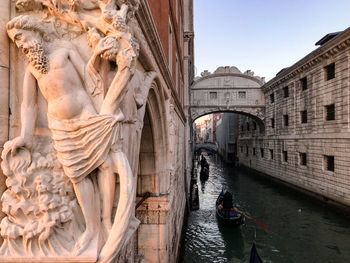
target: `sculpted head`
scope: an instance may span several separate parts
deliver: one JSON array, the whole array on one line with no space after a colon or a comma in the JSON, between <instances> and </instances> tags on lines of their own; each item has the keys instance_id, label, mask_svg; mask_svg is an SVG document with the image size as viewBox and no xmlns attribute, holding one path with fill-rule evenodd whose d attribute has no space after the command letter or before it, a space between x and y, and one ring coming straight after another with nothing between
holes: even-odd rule
<instances>
[{"instance_id":1,"label":"sculpted head","mask_svg":"<svg viewBox=\"0 0 350 263\"><path fill-rule=\"evenodd\" d=\"M42 43L42 39L47 37L47 32L45 28L41 22L37 18L30 16L26 15L22 15L14 18L7 23L7 32L12 41L20 48L27 57L31 65L42 73L47 73L48 62L47 58L44 54Z\"/></svg>"},{"instance_id":2,"label":"sculpted head","mask_svg":"<svg viewBox=\"0 0 350 263\"><path fill-rule=\"evenodd\" d=\"M22 15L14 18L7 23L7 32L12 41L14 41L16 45L20 48L24 48L29 43L33 40L38 41L47 36L47 31L44 26L42 22L38 19L34 17L26 15Z\"/></svg>"}]
</instances>

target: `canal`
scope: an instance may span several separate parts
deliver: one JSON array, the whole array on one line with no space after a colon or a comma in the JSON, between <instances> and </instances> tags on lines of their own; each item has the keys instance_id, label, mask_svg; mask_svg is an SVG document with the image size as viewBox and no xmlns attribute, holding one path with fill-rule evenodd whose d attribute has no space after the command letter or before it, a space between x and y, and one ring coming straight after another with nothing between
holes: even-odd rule
<instances>
[{"instance_id":1,"label":"canal","mask_svg":"<svg viewBox=\"0 0 350 263\"><path fill-rule=\"evenodd\" d=\"M188 263L241 262L249 262L250 251L253 242L255 242L259 254L264 262L287 263L309 263L313 262L322 263L332 262L337 263L345 263L350 262L350 219L297 192L259 177L250 175L248 171L227 166L215 154L207 158L210 165L210 173L208 181L198 183L200 202L200 209L191 212L188 219L180 262ZM251 215L252 219L246 220L246 224L237 229L218 225L215 213L215 201L223 185L234 195L234 202Z\"/></svg>"}]
</instances>

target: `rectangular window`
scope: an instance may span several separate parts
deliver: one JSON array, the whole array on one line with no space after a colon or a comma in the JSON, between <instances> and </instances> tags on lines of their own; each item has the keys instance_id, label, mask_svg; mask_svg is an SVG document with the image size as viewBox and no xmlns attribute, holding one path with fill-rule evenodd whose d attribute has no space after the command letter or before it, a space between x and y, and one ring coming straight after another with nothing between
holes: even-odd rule
<instances>
[{"instance_id":1,"label":"rectangular window","mask_svg":"<svg viewBox=\"0 0 350 263\"><path fill-rule=\"evenodd\" d=\"M246 97L246 92L244 91L238 91L238 98L241 99L245 99Z\"/></svg>"},{"instance_id":2,"label":"rectangular window","mask_svg":"<svg viewBox=\"0 0 350 263\"><path fill-rule=\"evenodd\" d=\"M325 114L326 112L325 116L327 121L331 120L335 120L335 104L331 104L326 106L325 107Z\"/></svg>"},{"instance_id":3,"label":"rectangular window","mask_svg":"<svg viewBox=\"0 0 350 263\"><path fill-rule=\"evenodd\" d=\"M260 148L261 159L262 158L264 158L264 148Z\"/></svg>"},{"instance_id":4,"label":"rectangular window","mask_svg":"<svg viewBox=\"0 0 350 263\"><path fill-rule=\"evenodd\" d=\"M253 148L253 156L257 155L256 154L256 148Z\"/></svg>"},{"instance_id":5,"label":"rectangular window","mask_svg":"<svg viewBox=\"0 0 350 263\"><path fill-rule=\"evenodd\" d=\"M249 154L249 149L247 145L246 147L246 154L247 158Z\"/></svg>"},{"instance_id":6,"label":"rectangular window","mask_svg":"<svg viewBox=\"0 0 350 263\"><path fill-rule=\"evenodd\" d=\"M305 110L300 112L301 123L307 123L308 122L307 115L307 111Z\"/></svg>"},{"instance_id":7,"label":"rectangular window","mask_svg":"<svg viewBox=\"0 0 350 263\"><path fill-rule=\"evenodd\" d=\"M275 119L273 118L270 119L271 123L271 128L275 128Z\"/></svg>"},{"instance_id":8,"label":"rectangular window","mask_svg":"<svg viewBox=\"0 0 350 263\"><path fill-rule=\"evenodd\" d=\"M269 149L270 155L270 159L273 160L274 159L273 150L274 149Z\"/></svg>"},{"instance_id":9,"label":"rectangular window","mask_svg":"<svg viewBox=\"0 0 350 263\"><path fill-rule=\"evenodd\" d=\"M210 99L217 99L217 92L209 92L210 96Z\"/></svg>"},{"instance_id":10,"label":"rectangular window","mask_svg":"<svg viewBox=\"0 0 350 263\"><path fill-rule=\"evenodd\" d=\"M257 128L257 126L256 122L253 122L253 130L256 130Z\"/></svg>"},{"instance_id":11,"label":"rectangular window","mask_svg":"<svg viewBox=\"0 0 350 263\"><path fill-rule=\"evenodd\" d=\"M286 85L283 89L283 97L285 98L289 97L289 87L287 86Z\"/></svg>"},{"instance_id":12,"label":"rectangular window","mask_svg":"<svg viewBox=\"0 0 350 263\"><path fill-rule=\"evenodd\" d=\"M302 152L299 152L299 164L305 166L307 165L307 154Z\"/></svg>"},{"instance_id":13,"label":"rectangular window","mask_svg":"<svg viewBox=\"0 0 350 263\"><path fill-rule=\"evenodd\" d=\"M328 65L323 69L325 69L325 73L326 79L327 81L331 79L335 78L335 63L332 63Z\"/></svg>"},{"instance_id":14,"label":"rectangular window","mask_svg":"<svg viewBox=\"0 0 350 263\"><path fill-rule=\"evenodd\" d=\"M324 157L324 164L325 170L334 172L335 167L335 163L334 156L330 156L326 155Z\"/></svg>"},{"instance_id":15,"label":"rectangular window","mask_svg":"<svg viewBox=\"0 0 350 263\"><path fill-rule=\"evenodd\" d=\"M250 130L250 126L248 122L246 124L247 131L249 131Z\"/></svg>"},{"instance_id":16,"label":"rectangular window","mask_svg":"<svg viewBox=\"0 0 350 263\"><path fill-rule=\"evenodd\" d=\"M283 156L283 162L286 162L287 164L288 160L288 152L286 151L284 151L282 152Z\"/></svg>"},{"instance_id":17,"label":"rectangular window","mask_svg":"<svg viewBox=\"0 0 350 263\"><path fill-rule=\"evenodd\" d=\"M301 87L303 91L307 89L308 89L307 77L303 77L305 78L300 79Z\"/></svg>"},{"instance_id":18,"label":"rectangular window","mask_svg":"<svg viewBox=\"0 0 350 263\"><path fill-rule=\"evenodd\" d=\"M241 153L243 153L244 149L243 151L243 146L239 147L241 148Z\"/></svg>"},{"instance_id":19,"label":"rectangular window","mask_svg":"<svg viewBox=\"0 0 350 263\"><path fill-rule=\"evenodd\" d=\"M244 129L244 126L242 124L241 126L241 130L243 133Z\"/></svg>"},{"instance_id":20,"label":"rectangular window","mask_svg":"<svg viewBox=\"0 0 350 263\"><path fill-rule=\"evenodd\" d=\"M283 115L283 123L285 127L289 126L289 116L287 115Z\"/></svg>"},{"instance_id":21,"label":"rectangular window","mask_svg":"<svg viewBox=\"0 0 350 263\"><path fill-rule=\"evenodd\" d=\"M270 103L274 103L275 100L274 93L271 93L270 96Z\"/></svg>"}]
</instances>

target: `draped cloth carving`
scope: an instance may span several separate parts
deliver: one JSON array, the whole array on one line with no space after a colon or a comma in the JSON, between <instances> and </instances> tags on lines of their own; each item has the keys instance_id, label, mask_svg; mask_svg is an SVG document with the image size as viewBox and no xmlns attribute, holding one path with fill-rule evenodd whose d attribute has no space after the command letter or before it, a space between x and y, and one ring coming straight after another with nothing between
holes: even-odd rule
<instances>
[{"instance_id":1,"label":"draped cloth carving","mask_svg":"<svg viewBox=\"0 0 350 263\"><path fill-rule=\"evenodd\" d=\"M49 127L52 133L52 138L54 142L54 147L57 153L57 157L62 165L65 175L69 177L72 182L76 183L82 180L94 170L101 165L108 155L111 145L115 143L115 137L119 134L116 130L117 126L117 121L110 115L96 115L85 119L57 120L49 117Z\"/></svg>"}]
</instances>

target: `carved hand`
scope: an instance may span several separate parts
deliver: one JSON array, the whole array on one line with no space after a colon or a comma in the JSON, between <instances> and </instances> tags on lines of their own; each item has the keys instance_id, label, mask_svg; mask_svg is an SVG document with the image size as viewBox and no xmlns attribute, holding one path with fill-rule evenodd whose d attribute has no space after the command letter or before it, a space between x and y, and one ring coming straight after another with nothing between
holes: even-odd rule
<instances>
[{"instance_id":1,"label":"carved hand","mask_svg":"<svg viewBox=\"0 0 350 263\"><path fill-rule=\"evenodd\" d=\"M106 50L111 49L114 45L114 43L115 39L111 37L106 37L108 38L103 38L100 40L95 48L95 52L94 50L95 55L99 55L106 51Z\"/></svg>"},{"instance_id":2,"label":"carved hand","mask_svg":"<svg viewBox=\"0 0 350 263\"><path fill-rule=\"evenodd\" d=\"M26 142L24 138L20 136L15 138L9 142L10 144L10 148L11 154L12 156L16 154L16 152L19 148L24 147L28 149L30 149L32 145L31 144L30 142Z\"/></svg>"}]
</instances>

